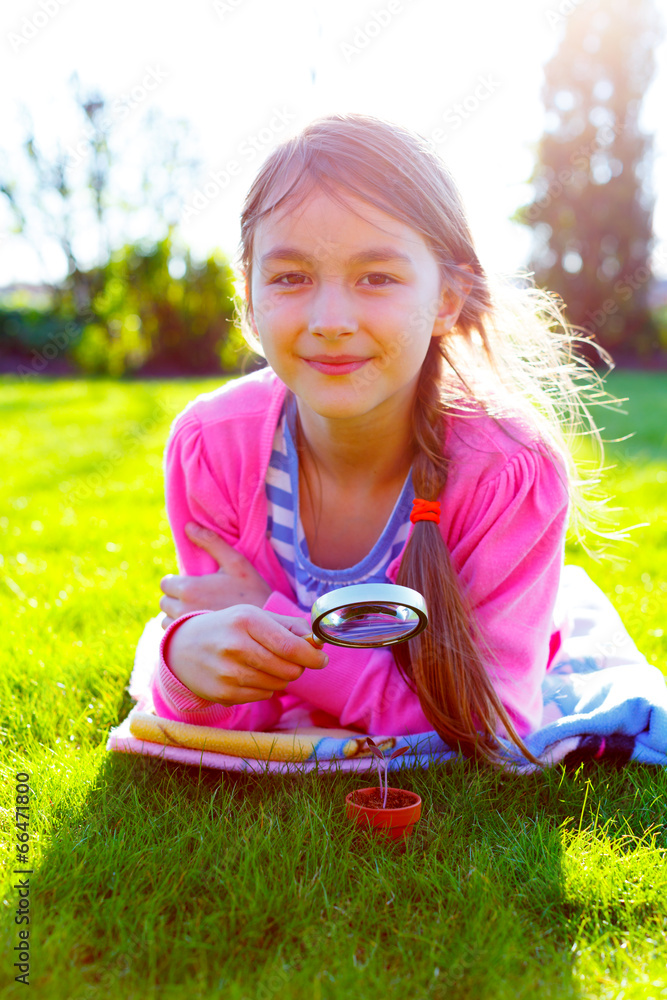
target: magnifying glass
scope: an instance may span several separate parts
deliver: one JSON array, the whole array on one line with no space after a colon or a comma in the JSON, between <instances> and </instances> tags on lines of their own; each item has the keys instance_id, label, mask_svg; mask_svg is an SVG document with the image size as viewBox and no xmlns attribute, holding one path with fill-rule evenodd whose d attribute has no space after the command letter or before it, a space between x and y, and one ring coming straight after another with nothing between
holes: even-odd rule
<instances>
[{"instance_id":1,"label":"magnifying glass","mask_svg":"<svg viewBox=\"0 0 667 1000\"><path fill-rule=\"evenodd\" d=\"M305 638L313 645L324 643L353 647L381 647L405 641L417 635L426 628L428 621L426 604L422 595L413 589L393 584L359 584L336 589L323 595L314 602L311 613L312 635Z\"/></svg>"}]
</instances>

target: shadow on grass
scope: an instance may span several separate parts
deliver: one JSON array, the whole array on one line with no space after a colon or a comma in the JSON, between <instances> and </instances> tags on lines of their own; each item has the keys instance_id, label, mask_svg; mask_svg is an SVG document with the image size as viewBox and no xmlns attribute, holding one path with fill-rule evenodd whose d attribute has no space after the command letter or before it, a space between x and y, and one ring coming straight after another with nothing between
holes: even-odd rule
<instances>
[{"instance_id":1,"label":"shadow on grass","mask_svg":"<svg viewBox=\"0 0 667 1000\"><path fill-rule=\"evenodd\" d=\"M367 775L310 773L300 776L215 771L132 755L110 754L101 759L95 782L75 805L65 791L53 805L54 835L35 880L39 917L36 923L35 995L55 1000L93 1000L98 997L177 997L184 987L192 997L279 998L310 996L317 978L326 997L394 995L397 981L416 998L486 997L583 996L573 967L586 935L611 947L640 923L645 926L665 910L655 896L641 888L639 842L627 839L633 823L638 835L654 824L659 808L648 770L613 773L591 764L569 775L560 770L518 779L463 763L392 773L392 784L419 792L426 810L404 853L371 837L362 837L343 817L344 794L369 782ZM664 786L664 775L656 768L656 784Z\"/></svg>"}]
</instances>

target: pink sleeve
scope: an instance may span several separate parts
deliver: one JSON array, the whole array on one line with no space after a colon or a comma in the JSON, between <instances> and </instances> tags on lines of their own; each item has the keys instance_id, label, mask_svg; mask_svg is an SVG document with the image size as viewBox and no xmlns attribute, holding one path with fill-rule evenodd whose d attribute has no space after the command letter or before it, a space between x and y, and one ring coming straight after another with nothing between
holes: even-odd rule
<instances>
[{"instance_id":1,"label":"pink sleeve","mask_svg":"<svg viewBox=\"0 0 667 1000\"><path fill-rule=\"evenodd\" d=\"M232 502L224 483L214 473L207 453L200 422L197 417L186 410L174 423L166 446L164 464L166 508L176 550L179 572L184 575L198 576L218 571L219 566L211 555L191 541L185 532L185 526L188 521L194 521L220 535L228 544L235 545L240 537Z\"/></svg>"},{"instance_id":2,"label":"pink sleeve","mask_svg":"<svg viewBox=\"0 0 667 1000\"><path fill-rule=\"evenodd\" d=\"M563 560L568 507L568 493L563 466L554 464L548 451L539 445L534 452L523 447L493 479L476 485L472 502L466 497L466 517L451 555L461 583L489 649L488 670L498 694L522 737L539 725L542 711L541 686L546 671L553 614ZM432 730L421 709L418 697L408 690L388 649L364 650L325 645L330 662L322 671L306 671L286 689L338 717L342 726L362 726L367 732L395 735ZM273 593L264 607L285 614L297 614L296 606L281 594Z\"/></svg>"},{"instance_id":3,"label":"pink sleeve","mask_svg":"<svg viewBox=\"0 0 667 1000\"><path fill-rule=\"evenodd\" d=\"M196 576L217 571L218 565L210 554L192 542L185 533L185 524L192 520L214 531L232 546L238 542L238 525L234 519L233 506L221 481L215 477L207 454L198 418L186 410L174 422L165 450L165 487L167 512L177 554L179 574ZM267 700L227 707L196 696L175 677L167 664L168 644L176 628L190 616L208 612L198 611L181 616L166 629L160 644L159 662L151 683L151 691L157 714L165 718L224 728L259 730L271 728L280 718L279 694Z\"/></svg>"},{"instance_id":4,"label":"pink sleeve","mask_svg":"<svg viewBox=\"0 0 667 1000\"><path fill-rule=\"evenodd\" d=\"M271 698L227 707L195 695L172 672L168 664L168 649L171 638L178 627L189 618L211 612L203 610L186 613L171 623L165 631L160 643L158 667L152 680L150 688L156 713L161 718L209 726L239 730L261 731L272 728L279 720L281 713L280 692L274 693Z\"/></svg>"}]
</instances>

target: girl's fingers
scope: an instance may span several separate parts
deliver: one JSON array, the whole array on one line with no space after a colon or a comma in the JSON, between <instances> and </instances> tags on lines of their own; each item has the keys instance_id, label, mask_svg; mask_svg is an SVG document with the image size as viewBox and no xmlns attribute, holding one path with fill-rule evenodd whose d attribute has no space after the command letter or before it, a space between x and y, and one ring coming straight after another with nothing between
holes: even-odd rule
<instances>
[{"instance_id":1,"label":"girl's fingers","mask_svg":"<svg viewBox=\"0 0 667 1000\"><path fill-rule=\"evenodd\" d=\"M180 601L171 597L163 596L159 602L159 606L162 611L173 619L179 618L182 613Z\"/></svg>"},{"instance_id":2,"label":"girl's fingers","mask_svg":"<svg viewBox=\"0 0 667 1000\"><path fill-rule=\"evenodd\" d=\"M235 565L234 555L237 555L236 551L214 532L194 522L187 522L184 529L187 535L194 544L208 552L215 560L221 568L225 568L224 564Z\"/></svg>"},{"instance_id":3,"label":"girl's fingers","mask_svg":"<svg viewBox=\"0 0 667 1000\"><path fill-rule=\"evenodd\" d=\"M306 636L312 631L304 618L286 615L270 611L263 612L278 622L294 634L298 636Z\"/></svg>"},{"instance_id":4,"label":"girl's fingers","mask_svg":"<svg viewBox=\"0 0 667 1000\"><path fill-rule=\"evenodd\" d=\"M249 615L246 624L248 635L266 651L272 654L265 666L258 667L285 680L293 680L294 665L305 668L318 669L326 665L327 658L324 654L307 643L303 637L295 635L286 627L264 615L260 617Z\"/></svg>"},{"instance_id":5,"label":"girl's fingers","mask_svg":"<svg viewBox=\"0 0 667 1000\"><path fill-rule=\"evenodd\" d=\"M233 657L236 663L234 673L238 683L274 690L282 689L289 683L298 679L302 674L305 667L296 663L293 659L280 656L267 647L266 639L262 642L253 641L251 638L247 649L238 650Z\"/></svg>"},{"instance_id":6,"label":"girl's fingers","mask_svg":"<svg viewBox=\"0 0 667 1000\"><path fill-rule=\"evenodd\" d=\"M218 564L220 571L234 578L239 578L247 584L259 581L266 586L265 582L249 560L241 553L231 545L226 542L215 532L194 522L187 522L185 526L186 533L193 543L208 552Z\"/></svg>"},{"instance_id":7,"label":"girl's fingers","mask_svg":"<svg viewBox=\"0 0 667 1000\"><path fill-rule=\"evenodd\" d=\"M164 594L168 597L179 599L181 598L183 585L186 579L180 575L168 574L160 582L160 587Z\"/></svg>"},{"instance_id":8,"label":"girl's fingers","mask_svg":"<svg viewBox=\"0 0 667 1000\"><path fill-rule=\"evenodd\" d=\"M239 687L235 693L238 697L236 704L251 702L256 702L270 699L275 692L270 689L261 689L255 686Z\"/></svg>"},{"instance_id":9,"label":"girl's fingers","mask_svg":"<svg viewBox=\"0 0 667 1000\"><path fill-rule=\"evenodd\" d=\"M293 664L290 678L283 678L268 673L262 669L253 668L248 664L240 664L235 672L235 691L244 690L253 690L258 693L271 694L282 691L292 680L296 680L303 672L303 668L295 668Z\"/></svg>"}]
</instances>

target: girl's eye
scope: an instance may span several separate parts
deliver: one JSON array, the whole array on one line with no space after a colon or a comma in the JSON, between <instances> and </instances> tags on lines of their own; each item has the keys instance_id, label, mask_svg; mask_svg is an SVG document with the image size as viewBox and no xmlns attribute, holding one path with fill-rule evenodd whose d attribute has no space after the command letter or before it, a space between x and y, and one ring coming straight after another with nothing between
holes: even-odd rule
<instances>
[{"instance_id":1,"label":"girl's eye","mask_svg":"<svg viewBox=\"0 0 667 1000\"><path fill-rule=\"evenodd\" d=\"M394 283L394 279L390 278L388 275L381 273L375 273L364 276L370 279L374 278L378 278L383 279L382 284L375 282L371 282L372 287L383 287L385 283Z\"/></svg>"},{"instance_id":2,"label":"girl's eye","mask_svg":"<svg viewBox=\"0 0 667 1000\"><path fill-rule=\"evenodd\" d=\"M302 279L304 275L297 273L289 273L278 277L280 278L275 279L274 283L281 284L286 284L291 285L296 284L300 284L301 282L284 281L287 279L294 278L298 279Z\"/></svg>"}]
</instances>

